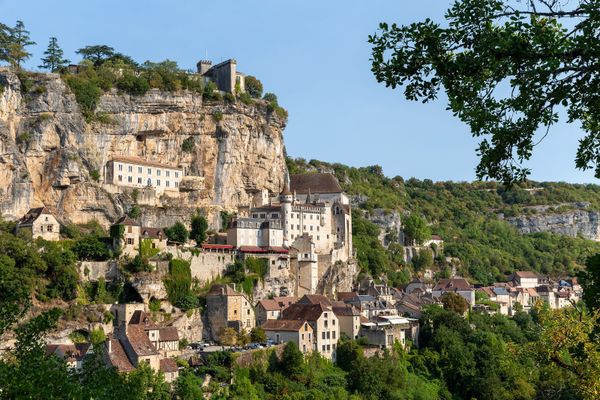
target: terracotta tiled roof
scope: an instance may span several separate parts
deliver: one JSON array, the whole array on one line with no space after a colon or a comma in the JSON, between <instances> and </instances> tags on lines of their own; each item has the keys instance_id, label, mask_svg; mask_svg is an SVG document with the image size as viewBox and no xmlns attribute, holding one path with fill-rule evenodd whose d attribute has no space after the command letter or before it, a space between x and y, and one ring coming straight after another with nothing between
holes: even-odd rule
<instances>
[{"instance_id":1,"label":"terracotta tiled roof","mask_svg":"<svg viewBox=\"0 0 600 400\"><path fill-rule=\"evenodd\" d=\"M41 207L37 208L33 208L28 211L21 219L18 224L21 226L25 225L29 225L33 223L41 214L53 214L45 207Z\"/></svg>"},{"instance_id":2,"label":"terracotta tiled roof","mask_svg":"<svg viewBox=\"0 0 600 400\"><path fill-rule=\"evenodd\" d=\"M140 226L140 224L135 221L128 216L126 215L124 215L117 220L114 225L136 226Z\"/></svg>"},{"instance_id":3,"label":"terracotta tiled roof","mask_svg":"<svg viewBox=\"0 0 600 400\"><path fill-rule=\"evenodd\" d=\"M172 359L168 358L165 358L160 360L160 370L166 373L178 372L178 367L176 362Z\"/></svg>"},{"instance_id":4,"label":"terracotta tiled roof","mask_svg":"<svg viewBox=\"0 0 600 400\"><path fill-rule=\"evenodd\" d=\"M517 277L522 278L538 278L538 276L535 272L529 271L516 271L515 274Z\"/></svg>"},{"instance_id":5,"label":"terracotta tiled roof","mask_svg":"<svg viewBox=\"0 0 600 400\"><path fill-rule=\"evenodd\" d=\"M437 241L441 241L442 240L441 236L437 235L431 235L430 241L431 240Z\"/></svg>"},{"instance_id":6,"label":"terracotta tiled roof","mask_svg":"<svg viewBox=\"0 0 600 400\"><path fill-rule=\"evenodd\" d=\"M182 170L179 167L172 165L160 163L158 162L145 160L141 158L129 156L117 156L112 159L112 161L120 162L139 165L149 166L161 168L167 168L171 169Z\"/></svg>"},{"instance_id":7,"label":"terracotta tiled roof","mask_svg":"<svg viewBox=\"0 0 600 400\"><path fill-rule=\"evenodd\" d=\"M163 327L159 328L159 341L179 341L179 336L177 328L172 326L168 326L170 327Z\"/></svg>"},{"instance_id":8,"label":"terracotta tiled roof","mask_svg":"<svg viewBox=\"0 0 600 400\"><path fill-rule=\"evenodd\" d=\"M116 368L120 372L126 372L133 371L135 368L129 360L123 347L118 339L110 338L112 339L108 339L111 351L107 353L108 358L111 365Z\"/></svg>"},{"instance_id":9,"label":"terracotta tiled roof","mask_svg":"<svg viewBox=\"0 0 600 400\"><path fill-rule=\"evenodd\" d=\"M145 330L143 325L130 325L127 329L127 339L131 346L133 351L139 356L143 356L154 355L159 354L155 347L150 340Z\"/></svg>"},{"instance_id":10,"label":"terracotta tiled roof","mask_svg":"<svg viewBox=\"0 0 600 400\"><path fill-rule=\"evenodd\" d=\"M355 307L351 305L341 302L337 302L332 305L332 309L335 315L338 316L359 316L360 314L359 310Z\"/></svg>"},{"instance_id":11,"label":"terracotta tiled roof","mask_svg":"<svg viewBox=\"0 0 600 400\"><path fill-rule=\"evenodd\" d=\"M166 236L163 229L162 228L158 228L142 227L141 229L141 233L143 237L145 237L153 239L159 239L166 238Z\"/></svg>"},{"instance_id":12,"label":"terracotta tiled roof","mask_svg":"<svg viewBox=\"0 0 600 400\"><path fill-rule=\"evenodd\" d=\"M327 297L323 295L313 294L306 294L297 302L300 304L316 304L323 303L324 305L331 306L331 302L330 301Z\"/></svg>"},{"instance_id":13,"label":"terracotta tiled roof","mask_svg":"<svg viewBox=\"0 0 600 400\"><path fill-rule=\"evenodd\" d=\"M279 305L283 308L287 307L292 304L296 303L298 301L298 297L294 296L281 296L277 297L274 297L273 300L277 301Z\"/></svg>"},{"instance_id":14,"label":"terracotta tiled roof","mask_svg":"<svg viewBox=\"0 0 600 400\"><path fill-rule=\"evenodd\" d=\"M290 188L292 192L296 192L298 194L308 194L309 192L314 193L341 193L342 189L334 175L327 173L315 173L313 174L304 174L292 175L290 178Z\"/></svg>"},{"instance_id":15,"label":"terracotta tiled roof","mask_svg":"<svg viewBox=\"0 0 600 400\"><path fill-rule=\"evenodd\" d=\"M433 289L433 291L455 291L453 290L467 291L471 290L471 286L466 279L462 278L453 278L449 279L445 278L439 281Z\"/></svg>"},{"instance_id":16,"label":"terracotta tiled roof","mask_svg":"<svg viewBox=\"0 0 600 400\"><path fill-rule=\"evenodd\" d=\"M530 296L533 297L539 297L539 295L536 290L535 288L527 288L527 290Z\"/></svg>"},{"instance_id":17,"label":"terracotta tiled roof","mask_svg":"<svg viewBox=\"0 0 600 400\"><path fill-rule=\"evenodd\" d=\"M282 311L282 319L294 320L309 321L317 321L323 313L328 311L332 312L331 307L327 306L322 303L316 304L303 304L297 303L291 305Z\"/></svg>"},{"instance_id":18,"label":"terracotta tiled roof","mask_svg":"<svg viewBox=\"0 0 600 400\"><path fill-rule=\"evenodd\" d=\"M258 305L262 306L266 311L277 311L282 309L282 308L278 302L272 299L265 299L258 302Z\"/></svg>"},{"instance_id":19,"label":"terracotta tiled roof","mask_svg":"<svg viewBox=\"0 0 600 400\"><path fill-rule=\"evenodd\" d=\"M152 326L156 326L147 313L141 310L138 310L134 311L131 318L130 317L129 325L137 325Z\"/></svg>"},{"instance_id":20,"label":"terracotta tiled roof","mask_svg":"<svg viewBox=\"0 0 600 400\"><path fill-rule=\"evenodd\" d=\"M337 300L341 301L345 301L353 298L358 294L355 292L338 292L337 295Z\"/></svg>"},{"instance_id":21,"label":"terracotta tiled roof","mask_svg":"<svg viewBox=\"0 0 600 400\"><path fill-rule=\"evenodd\" d=\"M299 331L307 321L303 320L291 320L282 319L278 320L268 320L263 324L262 328L266 331Z\"/></svg>"}]
</instances>

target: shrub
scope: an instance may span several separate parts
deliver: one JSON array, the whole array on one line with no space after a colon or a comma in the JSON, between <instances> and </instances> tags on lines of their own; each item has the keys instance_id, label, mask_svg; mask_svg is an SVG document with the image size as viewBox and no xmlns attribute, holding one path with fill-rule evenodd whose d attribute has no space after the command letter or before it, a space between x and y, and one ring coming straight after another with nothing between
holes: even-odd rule
<instances>
[{"instance_id":1,"label":"shrub","mask_svg":"<svg viewBox=\"0 0 600 400\"><path fill-rule=\"evenodd\" d=\"M208 228L208 223L206 219L201 215L197 213L197 214L192 217L191 224L191 230L190 235L191 239L195 240L198 247L206 240L206 232Z\"/></svg>"},{"instance_id":2,"label":"shrub","mask_svg":"<svg viewBox=\"0 0 600 400\"><path fill-rule=\"evenodd\" d=\"M137 254L130 262L125 265L125 269L132 273L145 272L151 272L152 268L148 262L147 259Z\"/></svg>"},{"instance_id":3,"label":"shrub","mask_svg":"<svg viewBox=\"0 0 600 400\"><path fill-rule=\"evenodd\" d=\"M94 169L90 171L90 175L91 179L95 181L99 181L100 177L100 174L98 170Z\"/></svg>"},{"instance_id":4,"label":"shrub","mask_svg":"<svg viewBox=\"0 0 600 400\"><path fill-rule=\"evenodd\" d=\"M263 97L263 99L269 103L273 103L278 104L278 100L277 96L273 93L267 92Z\"/></svg>"},{"instance_id":5,"label":"shrub","mask_svg":"<svg viewBox=\"0 0 600 400\"><path fill-rule=\"evenodd\" d=\"M96 236L94 235L88 235L76 241L73 246L72 250L77 256L79 260L85 260L104 261L108 259L110 255L107 247L106 243Z\"/></svg>"},{"instance_id":6,"label":"shrub","mask_svg":"<svg viewBox=\"0 0 600 400\"><path fill-rule=\"evenodd\" d=\"M141 77L136 76L132 73L125 73L117 82L116 86L120 90L134 96L142 96L151 88L147 80Z\"/></svg>"},{"instance_id":7,"label":"shrub","mask_svg":"<svg viewBox=\"0 0 600 400\"><path fill-rule=\"evenodd\" d=\"M23 132L16 137L16 142L18 145L22 144L26 144L30 142L32 140L33 136L31 133L27 132Z\"/></svg>"},{"instance_id":8,"label":"shrub","mask_svg":"<svg viewBox=\"0 0 600 400\"><path fill-rule=\"evenodd\" d=\"M187 229L184 224L180 222L176 222L172 227L165 229L165 233L170 241L181 243L186 243L188 239L189 233Z\"/></svg>"},{"instance_id":9,"label":"shrub","mask_svg":"<svg viewBox=\"0 0 600 400\"><path fill-rule=\"evenodd\" d=\"M204 86L203 93L203 98L206 100L218 100L221 96L215 83L211 81L210 81Z\"/></svg>"},{"instance_id":10,"label":"shrub","mask_svg":"<svg viewBox=\"0 0 600 400\"><path fill-rule=\"evenodd\" d=\"M246 93L250 96L254 98L260 98L262 95L263 90L263 86L260 80L259 81L256 77L249 75L245 77L245 87Z\"/></svg>"},{"instance_id":11,"label":"shrub","mask_svg":"<svg viewBox=\"0 0 600 400\"><path fill-rule=\"evenodd\" d=\"M223 113L220 111L216 111L212 116L212 117L215 122L219 122L223 120Z\"/></svg>"},{"instance_id":12,"label":"shrub","mask_svg":"<svg viewBox=\"0 0 600 400\"><path fill-rule=\"evenodd\" d=\"M141 214L141 208L136 204L134 204L128 213L128 216L133 219L135 220L139 218Z\"/></svg>"},{"instance_id":13,"label":"shrub","mask_svg":"<svg viewBox=\"0 0 600 400\"><path fill-rule=\"evenodd\" d=\"M184 310L185 310L197 307L198 301L191 291L191 271L189 262L179 259L172 259L169 263L169 274L165 277L164 282L169 301L174 305Z\"/></svg>"},{"instance_id":14,"label":"shrub","mask_svg":"<svg viewBox=\"0 0 600 400\"><path fill-rule=\"evenodd\" d=\"M249 93L245 92L244 92L239 95L240 101L244 104L248 105L252 104L252 97Z\"/></svg>"},{"instance_id":15,"label":"shrub","mask_svg":"<svg viewBox=\"0 0 600 400\"><path fill-rule=\"evenodd\" d=\"M151 298L149 302L149 307L150 311L155 312L159 312L161 307L161 302L158 300L154 298Z\"/></svg>"},{"instance_id":16,"label":"shrub","mask_svg":"<svg viewBox=\"0 0 600 400\"><path fill-rule=\"evenodd\" d=\"M22 71L17 73L18 79L19 77L21 91L24 93L28 93L33 87L35 82L33 80L29 75L27 72Z\"/></svg>"},{"instance_id":17,"label":"shrub","mask_svg":"<svg viewBox=\"0 0 600 400\"><path fill-rule=\"evenodd\" d=\"M183 141L181 147L182 151L187 153L191 153L194 151L195 145L194 138L190 136Z\"/></svg>"},{"instance_id":18,"label":"shrub","mask_svg":"<svg viewBox=\"0 0 600 400\"><path fill-rule=\"evenodd\" d=\"M235 96L231 93L226 93L225 96L225 101L226 101L230 103L234 103L235 101Z\"/></svg>"},{"instance_id":19,"label":"shrub","mask_svg":"<svg viewBox=\"0 0 600 400\"><path fill-rule=\"evenodd\" d=\"M103 92L97 80L94 80L82 75L66 75L65 80L67 84L72 90L84 116L88 122L92 120L97 103Z\"/></svg>"}]
</instances>

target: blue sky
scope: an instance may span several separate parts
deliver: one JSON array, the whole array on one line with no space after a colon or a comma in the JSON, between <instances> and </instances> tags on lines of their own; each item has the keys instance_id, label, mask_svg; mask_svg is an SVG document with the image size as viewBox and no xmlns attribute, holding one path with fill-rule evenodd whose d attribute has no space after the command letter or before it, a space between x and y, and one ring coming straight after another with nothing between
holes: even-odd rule
<instances>
[{"instance_id":1,"label":"blue sky","mask_svg":"<svg viewBox=\"0 0 600 400\"><path fill-rule=\"evenodd\" d=\"M22 19L38 45L32 48L33 56L26 66L35 70L50 36L56 36L67 57L74 61L80 60L74 50L89 44L107 44L139 61L172 59L185 68L194 68L197 61L206 57L216 62L230 58L238 60L238 70L261 78L266 90L277 94L282 105L289 110L289 122L285 134L287 150L291 156L335 162L356 166L381 165L386 175L438 180L474 180L477 161L475 153L477 142L470 136L468 128L446 111L443 99L427 105L405 101L400 90L391 90L376 82L370 71L370 49L367 39L381 21L408 23L428 17L439 21L450 2L437 0L404 1L394 0L367 1L341 0L316 1L246 0L192 1L142 0L78 0L0 0L0 22L12 25L18 19ZM575 170L573 159L581 133L578 127L562 124L554 127L549 136L536 150L529 167L533 169L531 179L598 183L591 172Z\"/></svg>"}]
</instances>

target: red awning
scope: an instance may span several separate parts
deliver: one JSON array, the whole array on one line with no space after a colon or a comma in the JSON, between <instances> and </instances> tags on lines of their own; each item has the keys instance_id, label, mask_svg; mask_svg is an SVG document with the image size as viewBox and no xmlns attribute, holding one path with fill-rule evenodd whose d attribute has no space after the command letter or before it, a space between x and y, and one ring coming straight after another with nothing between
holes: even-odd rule
<instances>
[{"instance_id":1,"label":"red awning","mask_svg":"<svg viewBox=\"0 0 600 400\"><path fill-rule=\"evenodd\" d=\"M204 249L221 249L228 250L233 249L234 246L230 245L214 244L203 244L200 246Z\"/></svg>"}]
</instances>

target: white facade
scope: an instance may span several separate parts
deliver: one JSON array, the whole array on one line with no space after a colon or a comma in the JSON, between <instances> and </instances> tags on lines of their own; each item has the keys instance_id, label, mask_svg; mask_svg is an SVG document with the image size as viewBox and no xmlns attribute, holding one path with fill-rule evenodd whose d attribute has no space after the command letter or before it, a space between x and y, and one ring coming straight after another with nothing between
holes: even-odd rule
<instances>
[{"instance_id":1,"label":"white facade","mask_svg":"<svg viewBox=\"0 0 600 400\"><path fill-rule=\"evenodd\" d=\"M137 188L151 187L155 189L158 195L164 192L179 191L179 186L184 174L181 168L148 161L134 157L117 157L107 163L105 168L104 175L105 183L121 186Z\"/></svg>"}]
</instances>

